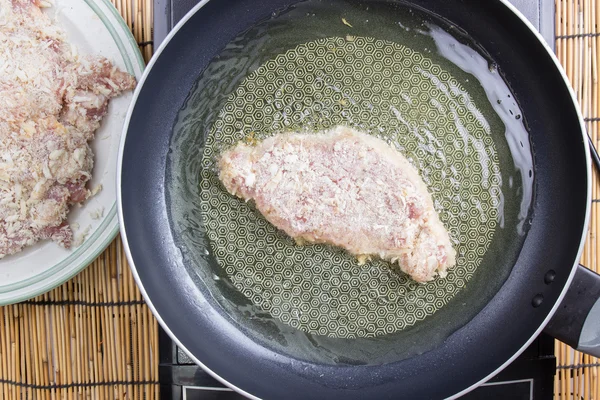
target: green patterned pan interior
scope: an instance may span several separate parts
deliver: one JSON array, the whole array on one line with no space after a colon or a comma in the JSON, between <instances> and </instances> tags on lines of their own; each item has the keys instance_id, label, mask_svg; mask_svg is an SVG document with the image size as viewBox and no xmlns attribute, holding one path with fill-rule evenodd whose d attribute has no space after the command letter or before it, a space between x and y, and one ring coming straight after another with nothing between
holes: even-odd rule
<instances>
[{"instance_id":1,"label":"green patterned pan interior","mask_svg":"<svg viewBox=\"0 0 600 400\"><path fill-rule=\"evenodd\" d=\"M181 111L174 130L167 177L172 225L192 276L204 287L240 327L258 340L300 358L328 362L367 363L387 361L428 350L479 311L504 281L525 237L532 191L532 157L524 123L518 108L495 66L449 27L427 15L402 6L341 7L310 0L257 25L234 40L203 73ZM326 245L297 246L293 240L266 221L252 205L228 194L218 180L214 162L222 151L251 135L258 140L280 132L316 131L343 124L382 138L403 153L418 168L457 250L457 265L446 278L419 285L380 260L361 265L346 251ZM402 338L412 345L389 355L383 343Z\"/></svg>"}]
</instances>

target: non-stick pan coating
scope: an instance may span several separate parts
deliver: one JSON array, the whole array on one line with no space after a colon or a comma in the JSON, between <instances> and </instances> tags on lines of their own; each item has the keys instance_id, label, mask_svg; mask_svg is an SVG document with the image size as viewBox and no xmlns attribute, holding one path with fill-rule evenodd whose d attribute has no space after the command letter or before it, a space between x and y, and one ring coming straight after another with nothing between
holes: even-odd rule
<instances>
[{"instance_id":1,"label":"non-stick pan coating","mask_svg":"<svg viewBox=\"0 0 600 400\"><path fill-rule=\"evenodd\" d=\"M194 357L230 383L255 396L273 398L342 396L357 397L440 397L454 394L470 386L491 373L524 345L538 329L559 297L576 258L584 225L588 186L585 150L577 114L563 80L546 51L521 22L500 3L419 1L415 3L442 15L469 33L498 63L517 98L529 125L535 156L536 195L532 225L522 252L504 286L483 311L439 347L423 355L384 365L348 366L315 365L275 353L250 340L232 321L222 315L213 299L205 298L192 279L176 246L167 213L164 182L170 136L176 115L194 82L212 57L246 26L250 26L287 3L274 1L255 4L247 8L244 2L228 3L226 13L217 2L208 3L182 27L164 49L147 77L132 114L124 151L121 181L122 210L125 234L140 281L160 319ZM548 270L556 271L556 281L548 285L543 282ZM540 307L533 307L532 298L541 295L545 298ZM397 346L411 346L411 342L401 341Z\"/></svg>"},{"instance_id":2,"label":"non-stick pan coating","mask_svg":"<svg viewBox=\"0 0 600 400\"><path fill-rule=\"evenodd\" d=\"M527 231L533 179L533 161L522 113L492 62L438 26L430 16L412 8L370 3L368 11L355 3L305 1L256 25L236 38L209 65L191 91L174 124L165 180L173 235L193 280L219 302L217 306L254 339L272 349L309 362L362 365L394 362L430 350L479 312L504 282L510 272ZM445 278L420 285L390 268L389 263L374 260L363 266L344 250L326 245L300 246L265 220L252 205L226 192L217 175L216 159L223 150L241 140L257 140L282 131L326 129L342 123L387 140L416 164L454 241L458 263ZM460 63L471 75L448 59Z\"/></svg>"}]
</instances>

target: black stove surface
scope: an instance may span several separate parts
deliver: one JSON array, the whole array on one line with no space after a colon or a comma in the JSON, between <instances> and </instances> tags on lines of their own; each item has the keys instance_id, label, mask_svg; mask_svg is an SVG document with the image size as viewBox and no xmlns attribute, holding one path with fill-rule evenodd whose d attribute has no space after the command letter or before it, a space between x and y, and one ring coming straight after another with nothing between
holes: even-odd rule
<instances>
[{"instance_id":1,"label":"black stove surface","mask_svg":"<svg viewBox=\"0 0 600 400\"><path fill-rule=\"evenodd\" d=\"M153 32L154 48L157 48L164 39L168 33L191 8L199 2L199 0L154 0L154 30ZM550 46L554 49L554 0L508 0L520 10L523 14L540 32Z\"/></svg>"},{"instance_id":2,"label":"black stove surface","mask_svg":"<svg viewBox=\"0 0 600 400\"><path fill-rule=\"evenodd\" d=\"M462 397L466 400L491 400L510 399L521 400L540 399L553 399L553 386L556 362L554 354L554 339L543 334L533 342L529 348L510 365L484 385ZM242 396L225 387L194 364L192 360L172 342L166 333L161 328L159 337L161 398L167 400L234 400L243 399ZM154 0L154 44L156 49L176 23L200 0ZM550 46L554 49L554 0L510 0L530 21L540 32Z\"/></svg>"},{"instance_id":3,"label":"black stove surface","mask_svg":"<svg viewBox=\"0 0 600 400\"><path fill-rule=\"evenodd\" d=\"M542 334L510 365L489 381L461 398L465 400L544 400L553 398L553 387L556 364L556 359L554 355L554 339L549 336ZM192 360L172 342L167 334L161 329L159 333L159 344L160 356L159 379L161 387L161 399L168 400L240 400L245 398L225 387L194 364Z\"/></svg>"}]
</instances>

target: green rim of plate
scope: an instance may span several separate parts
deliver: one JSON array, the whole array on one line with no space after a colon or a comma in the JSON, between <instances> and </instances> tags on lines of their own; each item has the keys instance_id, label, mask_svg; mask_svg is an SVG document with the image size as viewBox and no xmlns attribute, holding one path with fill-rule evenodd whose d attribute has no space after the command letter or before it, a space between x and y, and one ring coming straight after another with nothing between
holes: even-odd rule
<instances>
[{"instance_id":1,"label":"green rim of plate","mask_svg":"<svg viewBox=\"0 0 600 400\"><path fill-rule=\"evenodd\" d=\"M90 264L94 259L98 257L114 239L119 231L117 213L116 199L103 221L89 238L65 259L38 275L9 285L0 286L0 295L9 293L40 282L68 267L92 247L101 236L109 232L105 240L98 245L96 249L84 259L68 274L57 281L53 281L35 290L30 293L4 299L0 299L0 304L9 304L19 302L46 292L69 280ZM117 10L108 0L83 0L102 22L110 34L118 49L129 73L135 76L134 61L142 72L145 64L133 35ZM102 3L112 15L119 25L127 41L125 44L115 27L108 19L105 12L100 9L98 2ZM128 44L135 55L135 60L132 60L127 50Z\"/></svg>"}]
</instances>

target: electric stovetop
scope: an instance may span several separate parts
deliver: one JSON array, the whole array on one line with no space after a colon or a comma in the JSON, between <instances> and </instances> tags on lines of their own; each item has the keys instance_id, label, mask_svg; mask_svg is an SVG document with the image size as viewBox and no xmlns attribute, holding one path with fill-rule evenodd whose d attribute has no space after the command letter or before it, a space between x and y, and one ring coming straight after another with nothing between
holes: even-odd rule
<instances>
[{"instance_id":1,"label":"electric stovetop","mask_svg":"<svg viewBox=\"0 0 600 400\"><path fill-rule=\"evenodd\" d=\"M498 400L503 399L526 400L553 399L553 385L556 362L554 355L554 339L542 334L523 354L497 376L462 398L466 400ZM159 343L160 359L159 376L161 388L161 399L170 400L234 400L243 399L242 396L226 388L194 364L181 350L177 348L164 331L160 330ZM176 23L200 0L154 0L154 48L156 49ZM550 46L554 49L554 0L510 0L533 24L540 32Z\"/></svg>"},{"instance_id":2,"label":"electric stovetop","mask_svg":"<svg viewBox=\"0 0 600 400\"><path fill-rule=\"evenodd\" d=\"M153 33L155 50L164 39L168 33L191 8L199 2L199 0L154 0L154 29ZM514 5L526 16L541 33L551 47L554 48L554 0L508 0Z\"/></svg>"}]
</instances>

